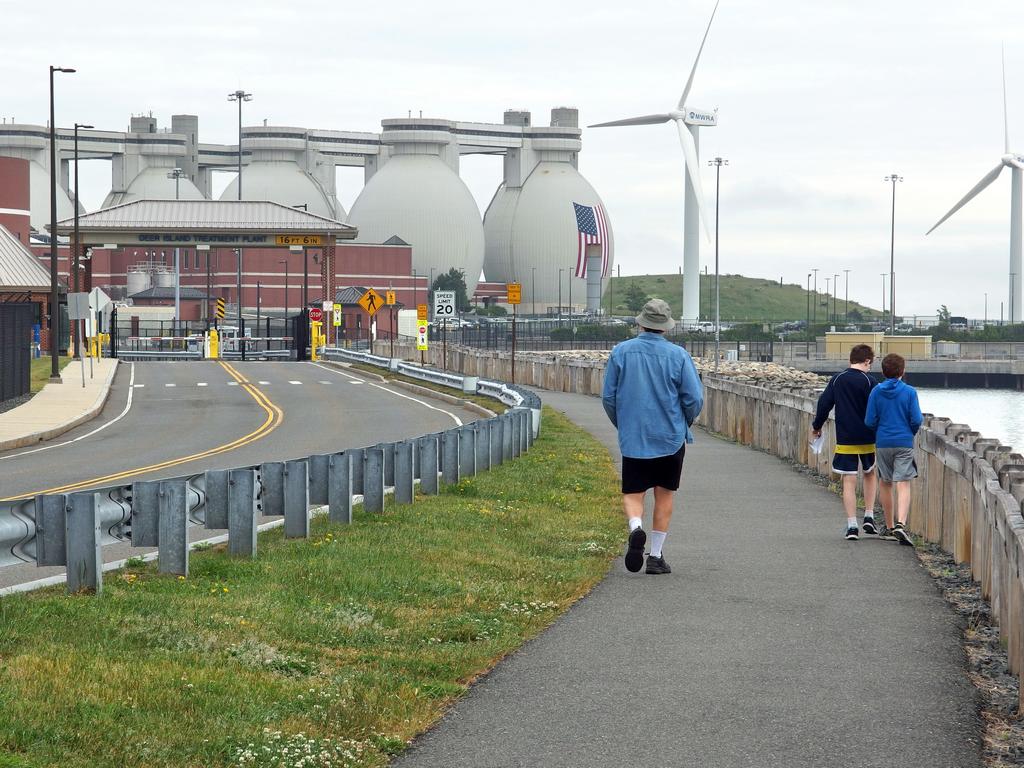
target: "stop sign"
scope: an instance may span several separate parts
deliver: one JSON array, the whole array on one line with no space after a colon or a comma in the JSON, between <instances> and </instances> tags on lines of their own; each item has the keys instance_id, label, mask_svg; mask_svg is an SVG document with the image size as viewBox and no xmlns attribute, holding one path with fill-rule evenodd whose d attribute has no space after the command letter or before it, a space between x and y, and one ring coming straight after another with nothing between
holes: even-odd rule
<instances>
[{"instance_id":1,"label":"stop sign","mask_svg":"<svg viewBox=\"0 0 1024 768\"><path fill-rule=\"evenodd\" d=\"M309 317L310 321L317 322L322 321L323 315L323 311L319 308L314 307L309 309Z\"/></svg>"}]
</instances>

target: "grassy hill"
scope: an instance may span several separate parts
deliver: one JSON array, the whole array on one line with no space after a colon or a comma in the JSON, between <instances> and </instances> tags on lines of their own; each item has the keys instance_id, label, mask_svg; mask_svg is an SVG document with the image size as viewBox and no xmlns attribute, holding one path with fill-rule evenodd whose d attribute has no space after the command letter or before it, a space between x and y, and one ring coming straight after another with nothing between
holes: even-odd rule
<instances>
[{"instance_id":1,"label":"grassy hill","mask_svg":"<svg viewBox=\"0 0 1024 768\"><path fill-rule=\"evenodd\" d=\"M733 275L721 275L720 283L721 317L723 321L780 322L807 319L808 293L804 287L796 284L781 284L777 281ZM634 283L648 298L661 298L670 304L674 317L680 317L684 276L677 274L612 277L604 293L604 308L613 300L612 315L635 315L626 305L627 292ZM701 318L710 318L714 313L714 275L700 275L701 301ZM819 286L817 322L825 322L832 309L832 296L826 297L823 286ZM848 307L851 313L856 309L865 319L881 317L880 311L862 305L851 300ZM846 305L842 288L837 303L838 322L844 322Z\"/></svg>"}]
</instances>

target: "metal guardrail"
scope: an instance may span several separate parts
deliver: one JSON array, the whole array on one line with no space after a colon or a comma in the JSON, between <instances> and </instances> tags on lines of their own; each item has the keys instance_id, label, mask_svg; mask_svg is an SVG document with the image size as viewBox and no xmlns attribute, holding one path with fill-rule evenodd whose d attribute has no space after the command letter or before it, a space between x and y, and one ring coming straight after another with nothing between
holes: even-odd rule
<instances>
[{"instance_id":1,"label":"metal guardrail","mask_svg":"<svg viewBox=\"0 0 1024 768\"><path fill-rule=\"evenodd\" d=\"M188 550L200 542L189 542L189 527L201 525L208 529L226 530L230 553L255 557L259 517L282 517L286 536L308 536L310 509L325 506L332 520L350 523L352 505L361 501L368 512L382 511L385 493L390 492L399 503L412 503L415 483L427 494L437 494L440 479L448 484L517 457L529 449L539 433L540 400L535 394L496 382L486 382L481 391L515 405L504 414L417 438L296 459L106 487L70 494L44 494L0 503L0 567L33 562L40 566L65 566L68 591L102 590L102 546L117 543L159 548L159 570L188 576ZM446 381L466 387L461 376L408 365L425 380ZM343 351L345 359L391 367L391 360L356 352ZM0 589L0 594L25 588Z\"/></svg>"},{"instance_id":2,"label":"metal guardrail","mask_svg":"<svg viewBox=\"0 0 1024 768\"><path fill-rule=\"evenodd\" d=\"M540 399L536 395L520 388L508 385L502 382L494 382L433 369L367 353L340 348L326 348L324 352L324 359L363 363L394 371L409 377L459 390L464 393L473 393L491 397L510 407L527 407L540 410Z\"/></svg>"}]
</instances>

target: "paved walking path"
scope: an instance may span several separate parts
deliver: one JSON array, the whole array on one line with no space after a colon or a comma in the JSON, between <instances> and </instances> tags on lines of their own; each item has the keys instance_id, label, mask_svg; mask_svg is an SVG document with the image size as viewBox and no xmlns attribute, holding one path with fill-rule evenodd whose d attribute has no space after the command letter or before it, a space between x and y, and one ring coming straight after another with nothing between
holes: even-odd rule
<instances>
[{"instance_id":1,"label":"paved walking path","mask_svg":"<svg viewBox=\"0 0 1024 768\"><path fill-rule=\"evenodd\" d=\"M61 434L97 415L103 407L118 363L117 359L104 358L93 361L91 377L89 360L84 361L84 386L81 362L73 361L64 366L61 372L62 384L49 383L26 403L0 414L0 451L27 446Z\"/></svg>"},{"instance_id":2,"label":"paved walking path","mask_svg":"<svg viewBox=\"0 0 1024 768\"><path fill-rule=\"evenodd\" d=\"M981 765L975 695L967 677L957 621L909 548L881 540L845 541L840 499L776 458L696 432L697 443L687 450L682 487L664 555L675 571L669 576L629 574L618 560L604 581L545 633L494 669L431 731L395 762L395 768L668 767L820 768L824 767L965 768ZM597 398L542 392L542 399L600 438L618 458L614 434Z\"/></svg>"}]
</instances>

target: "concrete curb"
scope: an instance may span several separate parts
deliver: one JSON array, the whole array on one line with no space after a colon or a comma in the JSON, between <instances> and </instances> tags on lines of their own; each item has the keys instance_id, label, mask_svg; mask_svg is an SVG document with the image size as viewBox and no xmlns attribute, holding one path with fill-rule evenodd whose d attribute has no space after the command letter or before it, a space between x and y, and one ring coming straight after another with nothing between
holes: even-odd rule
<instances>
[{"instance_id":1,"label":"concrete curb","mask_svg":"<svg viewBox=\"0 0 1024 768\"><path fill-rule=\"evenodd\" d=\"M119 367L119 360L111 369L106 379L102 385L101 390L91 406L79 416L68 420L51 428L0 442L0 452L29 446L58 436L70 430L95 418L102 410L109 396L112 381Z\"/></svg>"},{"instance_id":2,"label":"concrete curb","mask_svg":"<svg viewBox=\"0 0 1024 768\"><path fill-rule=\"evenodd\" d=\"M493 417L497 414L474 402L405 381L387 378L379 375L356 369L353 375L359 374L368 378L377 378L380 383L394 386L418 394L431 397L453 405L458 405L487 418ZM352 369L350 365L333 361L322 360L321 364L329 365L340 368Z\"/></svg>"}]
</instances>

